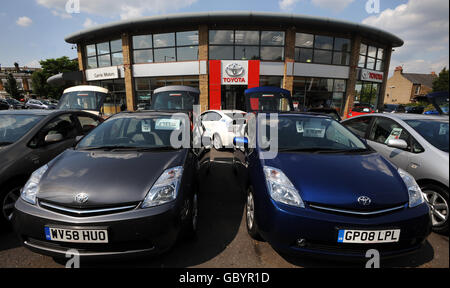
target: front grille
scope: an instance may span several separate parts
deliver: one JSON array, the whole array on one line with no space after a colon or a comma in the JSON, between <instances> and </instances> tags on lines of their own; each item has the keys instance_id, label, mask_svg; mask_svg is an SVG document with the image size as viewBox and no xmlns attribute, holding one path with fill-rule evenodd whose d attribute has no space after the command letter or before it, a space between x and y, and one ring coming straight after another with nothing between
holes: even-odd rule
<instances>
[{"instance_id":1,"label":"front grille","mask_svg":"<svg viewBox=\"0 0 450 288\"><path fill-rule=\"evenodd\" d=\"M394 207L377 210L368 211L356 210L345 209L327 206L310 203L309 202L309 207L313 209L322 211L323 212L327 212L329 213L340 214L358 216L364 217L379 216L381 215L390 213L404 209L405 209L406 205L396 206Z\"/></svg>"},{"instance_id":2,"label":"front grille","mask_svg":"<svg viewBox=\"0 0 450 288\"><path fill-rule=\"evenodd\" d=\"M105 215L123 212L132 210L137 207L138 203L133 203L121 206L107 207L99 207L79 208L60 206L62 205L41 201L39 203L42 208L55 212L66 215L80 217L86 217L100 215Z\"/></svg>"}]
</instances>

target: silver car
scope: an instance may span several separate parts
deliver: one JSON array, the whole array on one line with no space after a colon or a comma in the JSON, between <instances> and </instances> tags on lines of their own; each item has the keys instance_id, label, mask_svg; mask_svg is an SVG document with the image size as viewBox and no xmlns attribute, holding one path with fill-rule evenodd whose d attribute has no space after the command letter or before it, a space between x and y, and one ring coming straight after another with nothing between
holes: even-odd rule
<instances>
[{"instance_id":1,"label":"silver car","mask_svg":"<svg viewBox=\"0 0 450 288\"><path fill-rule=\"evenodd\" d=\"M356 117L343 121L343 125L362 138L366 139L369 145L398 167L413 175L424 193L432 211L433 231L447 233L448 227L449 171L449 116L440 116L405 114L370 114Z\"/></svg>"}]
</instances>

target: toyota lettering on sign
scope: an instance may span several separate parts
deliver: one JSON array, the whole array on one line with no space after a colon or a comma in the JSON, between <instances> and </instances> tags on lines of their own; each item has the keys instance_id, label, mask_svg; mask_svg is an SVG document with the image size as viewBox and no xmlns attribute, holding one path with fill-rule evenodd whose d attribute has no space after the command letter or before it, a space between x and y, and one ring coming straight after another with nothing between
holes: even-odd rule
<instances>
[{"instance_id":1,"label":"toyota lettering on sign","mask_svg":"<svg viewBox=\"0 0 450 288\"><path fill-rule=\"evenodd\" d=\"M248 85L248 61L221 61L222 71L222 77L221 81L222 85Z\"/></svg>"},{"instance_id":2,"label":"toyota lettering on sign","mask_svg":"<svg viewBox=\"0 0 450 288\"><path fill-rule=\"evenodd\" d=\"M375 82L382 83L384 78L384 73L370 70L362 69L360 73L360 80L363 81Z\"/></svg>"}]
</instances>

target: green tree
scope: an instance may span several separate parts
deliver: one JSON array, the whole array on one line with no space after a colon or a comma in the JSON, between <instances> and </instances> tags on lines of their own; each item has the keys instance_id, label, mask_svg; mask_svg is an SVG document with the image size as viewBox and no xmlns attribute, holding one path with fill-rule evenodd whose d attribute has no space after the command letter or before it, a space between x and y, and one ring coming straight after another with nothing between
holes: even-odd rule
<instances>
[{"instance_id":1,"label":"green tree","mask_svg":"<svg viewBox=\"0 0 450 288\"><path fill-rule=\"evenodd\" d=\"M18 99L20 98L21 94L17 86L17 82L15 78L13 77L12 73L9 73L7 76L7 81L4 88L5 88L6 92L13 98Z\"/></svg>"},{"instance_id":2,"label":"green tree","mask_svg":"<svg viewBox=\"0 0 450 288\"><path fill-rule=\"evenodd\" d=\"M449 70L446 69L446 66L440 73L438 78L434 80L433 85L433 92L449 91Z\"/></svg>"},{"instance_id":3,"label":"green tree","mask_svg":"<svg viewBox=\"0 0 450 288\"><path fill-rule=\"evenodd\" d=\"M47 79L52 76L60 73L78 71L78 60L71 60L66 56L58 58L39 61L42 69L41 71L35 71L32 75L32 82L33 92L41 97L47 97L56 99L60 98L62 94L64 89L68 88L67 85L58 87L52 86L47 83Z\"/></svg>"}]
</instances>

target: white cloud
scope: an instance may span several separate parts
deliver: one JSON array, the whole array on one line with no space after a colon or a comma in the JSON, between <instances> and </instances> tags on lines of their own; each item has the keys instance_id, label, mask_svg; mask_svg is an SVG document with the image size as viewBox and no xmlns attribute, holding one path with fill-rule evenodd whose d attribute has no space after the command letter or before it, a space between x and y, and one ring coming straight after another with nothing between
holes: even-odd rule
<instances>
[{"instance_id":1,"label":"white cloud","mask_svg":"<svg viewBox=\"0 0 450 288\"><path fill-rule=\"evenodd\" d=\"M390 32L403 39L405 43L403 47L395 48L390 67L392 71L396 66L403 65L405 72L420 73L428 73L432 71L438 72L445 66L449 66L449 0L409 0L408 3L397 6L395 9L387 9L378 15L366 18L363 23L377 27Z\"/></svg>"},{"instance_id":2,"label":"white cloud","mask_svg":"<svg viewBox=\"0 0 450 288\"><path fill-rule=\"evenodd\" d=\"M278 1L279 7L282 10L287 11L293 9L293 8L298 1L299 3L299 0L280 0L282 1Z\"/></svg>"},{"instance_id":3,"label":"white cloud","mask_svg":"<svg viewBox=\"0 0 450 288\"><path fill-rule=\"evenodd\" d=\"M334 12L340 12L343 10L355 0L312 0L312 4L318 7L330 10Z\"/></svg>"},{"instance_id":4,"label":"white cloud","mask_svg":"<svg viewBox=\"0 0 450 288\"><path fill-rule=\"evenodd\" d=\"M29 62L24 65L25 67L32 68L41 68L41 66L39 62L39 60L33 60Z\"/></svg>"},{"instance_id":5,"label":"white cloud","mask_svg":"<svg viewBox=\"0 0 450 288\"><path fill-rule=\"evenodd\" d=\"M88 27L97 25L99 23L97 23L92 20L93 19L87 18L83 24L83 27L88 28Z\"/></svg>"},{"instance_id":6,"label":"white cloud","mask_svg":"<svg viewBox=\"0 0 450 288\"><path fill-rule=\"evenodd\" d=\"M84 12L93 15L98 15L106 17L120 17L121 19L125 19L147 15L152 15L162 13L166 13L170 11L175 11L182 8L190 6L199 0L129 0L125 1L121 0L95 0L97 1L80 0L80 12ZM37 3L61 14L63 13L67 13L65 9L67 0L36 0Z\"/></svg>"},{"instance_id":7,"label":"white cloud","mask_svg":"<svg viewBox=\"0 0 450 288\"><path fill-rule=\"evenodd\" d=\"M63 19L68 19L72 18L72 15L68 13L64 12L61 12L56 10L52 10L51 13L55 16L57 16Z\"/></svg>"},{"instance_id":8,"label":"white cloud","mask_svg":"<svg viewBox=\"0 0 450 288\"><path fill-rule=\"evenodd\" d=\"M16 24L23 27L27 27L31 25L33 21L29 17L25 16L21 17L20 16L16 22Z\"/></svg>"}]
</instances>

